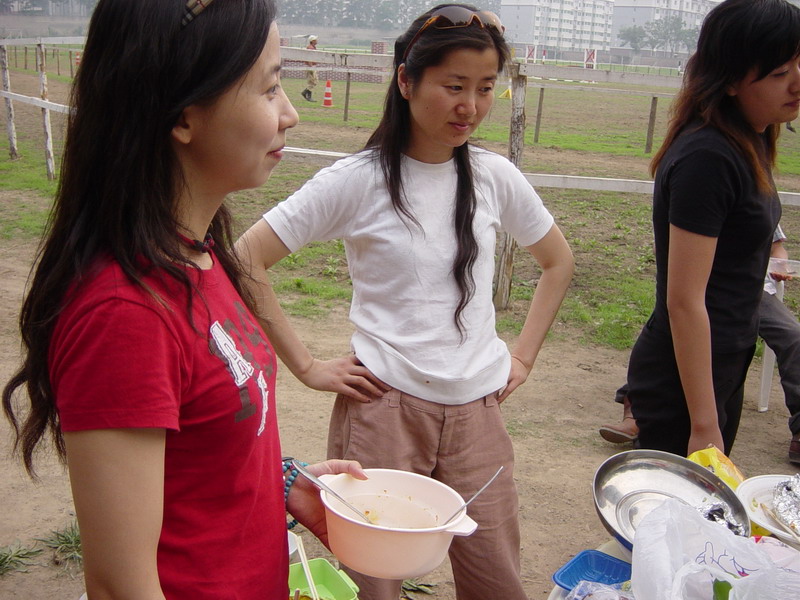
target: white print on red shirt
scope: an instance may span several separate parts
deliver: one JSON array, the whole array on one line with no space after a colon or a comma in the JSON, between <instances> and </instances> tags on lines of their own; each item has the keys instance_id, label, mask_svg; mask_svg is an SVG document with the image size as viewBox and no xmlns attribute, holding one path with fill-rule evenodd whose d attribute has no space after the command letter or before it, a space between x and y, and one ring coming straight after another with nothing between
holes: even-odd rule
<instances>
[{"instance_id":1,"label":"white print on red shirt","mask_svg":"<svg viewBox=\"0 0 800 600\"><path fill-rule=\"evenodd\" d=\"M259 390L261 403L261 419L257 433L257 437L262 434L266 425L266 419L269 408L269 393L268 384L263 370L258 370L246 359L237 347L236 342L223 325L216 321L210 326L210 332L215 352L214 353L226 362L228 370L240 392L240 397L242 401L242 409L236 413L236 423L251 416L255 413L255 404L250 396L250 392L247 383L249 379L254 379ZM233 322L226 320L226 324L232 332L235 331L244 344L245 339L258 343L264 341L259 334L255 340L250 336L242 337L241 332L237 330ZM253 356L252 352L245 350L249 357Z\"/></svg>"},{"instance_id":2,"label":"white print on red shirt","mask_svg":"<svg viewBox=\"0 0 800 600\"><path fill-rule=\"evenodd\" d=\"M219 350L228 364L229 370L233 377L235 384L239 387L243 386L246 382L254 373L254 369L252 365L244 359L242 355L236 347L234 340L230 337L219 322L216 321L211 325L210 332Z\"/></svg>"}]
</instances>

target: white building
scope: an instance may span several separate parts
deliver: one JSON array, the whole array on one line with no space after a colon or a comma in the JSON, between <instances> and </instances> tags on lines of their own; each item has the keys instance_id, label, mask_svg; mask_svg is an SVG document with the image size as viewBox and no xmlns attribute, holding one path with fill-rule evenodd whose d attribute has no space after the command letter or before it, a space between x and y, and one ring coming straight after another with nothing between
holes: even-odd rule
<instances>
[{"instance_id":1,"label":"white building","mask_svg":"<svg viewBox=\"0 0 800 600\"><path fill-rule=\"evenodd\" d=\"M621 45L618 35L621 30L634 26L644 27L645 23L673 16L679 16L683 22L685 29L699 29L707 13L718 4L720 0L615 0L613 11L612 43L615 47Z\"/></svg>"},{"instance_id":2,"label":"white building","mask_svg":"<svg viewBox=\"0 0 800 600\"><path fill-rule=\"evenodd\" d=\"M515 44L526 44L543 49L568 50L584 50L588 49L609 50L614 43L612 35L612 19L614 0L501 0L501 19L506 28L506 39Z\"/></svg>"}]
</instances>

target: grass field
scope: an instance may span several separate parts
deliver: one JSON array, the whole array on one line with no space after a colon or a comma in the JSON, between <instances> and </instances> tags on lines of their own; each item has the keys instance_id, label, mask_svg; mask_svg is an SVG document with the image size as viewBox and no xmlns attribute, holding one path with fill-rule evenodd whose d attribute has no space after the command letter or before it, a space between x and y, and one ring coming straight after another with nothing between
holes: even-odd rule
<instances>
[{"instance_id":1,"label":"grass field","mask_svg":"<svg viewBox=\"0 0 800 600\"><path fill-rule=\"evenodd\" d=\"M577 263L576 276L552 334L623 349L631 345L651 309L654 284L654 264L649 196L572 190L539 189L573 248ZM540 143L533 144L532 122L535 117L539 95L536 81L531 83L526 100L528 123L522 167L523 171L646 179L649 156L643 152L652 93L660 90L641 90L641 96L582 89L545 89ZM0 140L0 189L35 192L43 201L32 203L28 192L22 201L7 200L0 207L0 237L7 239L33 239L41 232L55 184L45 178L39 110L17 104L17 131L22 159L9 161L7 139ZM352 83L348 122L343 122L344 83L334 82L334 109L304 102L300 97L303 81L286 79L283 84L300 113L301 125L289 134L289 145L347 152L359 149L380 117L386 84ZM333 242L305 248L276 267L275 281L288 312L318 318L335 305L348 302L349 280L341 242ZM284 198L315 173L322 163L305 161L289 156L264 187L232 195L231 202L242 229L256 220L268 207ZM500 329L513 333L520 328L538 277L538 268L520 253L516 261L511 307L497 315ZM511 102L499 99L476 135L476 142L505 154ZM800 191L800 136L787 133L781 136L778 187L788 191ZM791 236L800 236L800 209L786 206L782 223L791 240L787 243L791 257L800 257L800 245ZM660 98L655 143L664 138L669 100ZM57 153L61 142L63 118L53 114ZM787 285L787 303L797 309L799 295L792 284ZM51 80L54 101L58 86L65 98L66 81ZM12 83L34 77L15 71ZM497 95L506 88L500 83Z\"/></svg>"}]
</instances>

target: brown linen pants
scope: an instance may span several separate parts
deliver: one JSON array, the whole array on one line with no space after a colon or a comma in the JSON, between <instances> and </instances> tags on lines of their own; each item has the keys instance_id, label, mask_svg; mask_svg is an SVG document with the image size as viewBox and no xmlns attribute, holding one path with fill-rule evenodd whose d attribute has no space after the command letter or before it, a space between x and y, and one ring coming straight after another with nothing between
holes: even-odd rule
<instances>
[{"instance_id":1,"label":"brown linen pants","mask_svg":"<svg viewBox=\"0 0 800 600\"><path fill-rule=\"evenodd\" d=\"M443 405L391 390L380 400L364 403L341 395L337 396L331 417L328 442L328 458L358 459L365 468L390 468L410 471L432 477L452 487L467 499L485 484L502 464L505 470L468 508L468 513L478 524L478 529L469 537L454 537L449 552L458 600L526 600L520 576L518 498L513 476L514 455L511 440L506 430L495 394L461 405ZM359 600L398 600L402 582L369 577L344 568L360 589Z\"/></svg>"}]
</instances>

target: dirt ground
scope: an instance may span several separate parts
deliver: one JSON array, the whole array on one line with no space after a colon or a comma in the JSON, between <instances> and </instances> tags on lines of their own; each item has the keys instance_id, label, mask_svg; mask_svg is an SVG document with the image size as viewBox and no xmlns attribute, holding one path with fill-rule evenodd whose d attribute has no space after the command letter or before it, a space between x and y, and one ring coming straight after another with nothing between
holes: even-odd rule
<instances>
[{"instance_id":1,"label":"dirt ground","mask_svg":"<svg viewBox=\"0 0 800 600\"><path fill-rule=\"evenodd\" d=\"M614 391L624 379L628 352L574 344L568 326L556 324L557 336L545 345L529 381L506 401L502 408L515 445L517 461L515 476L521 501L522 545L522 570L528 595L533 599L546 599L553 586L550 575L577 552L598 546L610 538L595 513L591 488L594 472L605 459L629 447L612 445L602 440L596 431L601 424L618 421L621 409L612 402ZM74 518L67 475L51 456L42 456L38 463L40 482L30 482L18 461L9 457L10 439L7 422L0 418L0 547L19 544L26 547L66 526ZM782 392L775 379L769 412L759 414L756 409L761 362L754 362L747 385L746 402L739 436L731 458L749 476L778 473L791 474L798 472L786 459L789 438ZM324 458L327 421L333 398L300 385L285 368L278 376L278 394L283 452L311 462ZM5 382L18 365L20 343L15 323L36 243L0 239L0 346L7 350L0 355L0 381ZM80 576L53 564L45 552L24 571L0 577L0 599L77 600L84 588ZM347 352L351 328L343 308L321 319L294 319L298 331L317 357L328 358ZM436 585L433 599L452 600L455 596L447 563L420 580ZM621 168L627 176L645 177L641 161L614 158L615 172ZM319 129L312 135L299 128L290 134L290 146L311 147ZM310 555L335 559L305 532L304 539ZM557 160L563 173L570 172L570 162L586 164L585 158L559 153ZM0 192L0 206L20 196L18 192ZM25 194L31 206L47 202L44 198ZM26 93L17 76L13 90ZM51 85L51 98L58 99L58 86ZM538 160L547 161L547 152L540 152ZM295 158L287 156L288 170Z\"/></svg>"},{"instance_id":2,"label":"dirt ground","mask_svg":"<svg viewBox=\"0 0 800 600\"><path fill-rule=\"evenodd\" d=\"M513 438L517 460L515 476L521 500L522 566L529 598L546 598L552 587L551 574L578 551L599 546L609 537L595 514L591 490L593 473L604 460L626 447L605 443L597 434L598 425L618 420L620 410L612 401L614 390L624 377L627 353L601 348L583 347L556 340L545 345L531 379L502 405ZM38 464L41 480L35 484L27 478L18 462L9 457L8 425L0 419L0 507L0 547L18 543L27 546L68 524L73 517L68 477L51 457L42 457ZM786 461L788 430L780 386L774 385L770 410L764 414L756 411L759 364L754 364L749 378L741 430L732 457L748 476L776 473L792 474L798 471ZM280 421L284 453L312 461L324 458L326 428L333 397L300 385L285 368L280 370L278 381ZM14 324L34 247L32 243L17 245L6 240L0 241L0 342L6 350L0 357L0 380L5 381L18 363L19 343ZM83 587L80 575L70 574L52 563L45 552L27 570L0 577L0 599L77 600ZM342 309L321 320L295 320L297 328L317 357L332 357L347 351L351 327ZM436 585L434 599L450 600L455 597L447 563L421 580ZM312 556L332 557L306 533L304 538Z\"/></svg>"}]
</instances>

